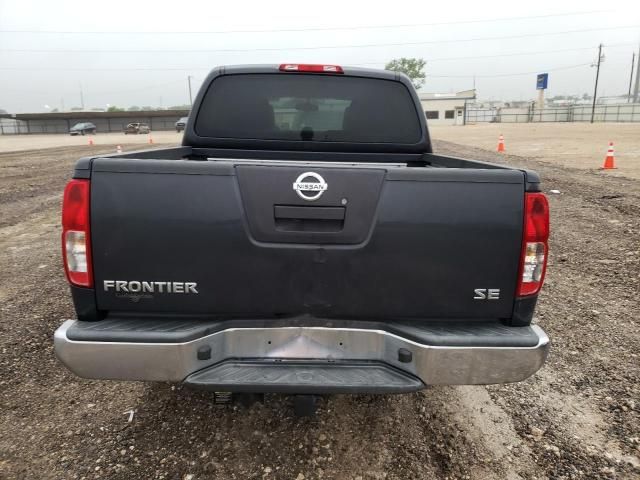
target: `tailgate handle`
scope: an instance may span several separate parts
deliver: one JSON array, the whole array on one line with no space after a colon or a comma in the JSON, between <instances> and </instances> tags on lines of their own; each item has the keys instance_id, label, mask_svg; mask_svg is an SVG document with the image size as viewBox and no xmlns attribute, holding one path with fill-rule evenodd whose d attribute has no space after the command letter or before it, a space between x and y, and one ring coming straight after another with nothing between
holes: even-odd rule
<instances>
[{"instance_id":1,"label":"tailgate handle","mask_svg":"<svg viewBox=\"0 0 640 480\"><path fill-rule=\"evenodd\" d=\"M343 231L345 216L346 207L312 207L298 206L274 205L274 219L275 229L279 231L319 233L333 233Z\"/></svg>"},{"instance_id":2,"label":"tailgate handle","mask_svg":"<svg viewBox=\"0 0 640 480\"><path fill-rule=\"evenodd\" d=\"M345 216L345 207L311 207L274 205L274 217L277 219L288 219L311 220L344 220Z\"/></svg>"}]
</instances>

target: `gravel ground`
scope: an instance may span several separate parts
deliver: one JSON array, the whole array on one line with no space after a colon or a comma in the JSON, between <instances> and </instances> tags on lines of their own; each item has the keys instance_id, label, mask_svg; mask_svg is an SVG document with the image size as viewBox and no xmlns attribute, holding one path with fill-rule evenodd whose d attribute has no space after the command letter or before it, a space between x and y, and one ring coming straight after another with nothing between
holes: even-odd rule
<instances>
[{"instance_id":1,"label":"gravel ground","mask_svg":"<svg viewBox=\"0 0 640 480\"><path fill-rule=\"evenodd\" d=\"M551 122L547 123L480 123L463 127L441 125L429 126L432 138L495 151L500 133L504 135L507 154L522 156L542 162L564 167L593 170L600 168L603 164L610 141L614 143L616 170L607 171L607 176L618 176L640 180L640 123L616 123Z\"/></svg>"},{"instance_id":2,"label":"gravel ground","mask_svg":"<svg viewBox=\"0 0 640 480\"><path fill-rule=\"evenodd\" d=\"M395 396L336 396L325 399L314 418L293 419L288 398L274 395L250 408L214 405L209 394L185 389L177 385L91 381L76 378L59 364L53 354L52 333L62 320L73 316L59 254L59 208L61 191L76 159L91 152L113 152L114 146L76 146L0 154L0 317L0 478L218 479L386 479L449 478L454 479L640 478L640 343L638 294L640 290L640 181L610 176L601 172L558 167L522 157L498 156L492 152L440 141L435 146L442 153L531 167L543 175L545 192L555 188L562 193L549 195L552 209L551 259L547 281L537 311L537 320L552 338L553 346L547 365L534 377L519 384L483 387L434 387L415 394Z\"/></svg>"}]
</instances>

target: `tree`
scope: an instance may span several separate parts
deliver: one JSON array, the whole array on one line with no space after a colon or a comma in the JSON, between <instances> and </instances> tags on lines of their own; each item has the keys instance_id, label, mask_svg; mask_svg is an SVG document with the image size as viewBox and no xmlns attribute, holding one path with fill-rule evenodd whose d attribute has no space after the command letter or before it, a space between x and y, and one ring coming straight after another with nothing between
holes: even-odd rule
<instances>
[{"instance_id":1,"label":"tree","mask_svg":"<svg viewBox=\"0 0 640 480\"><path fill-rule=\"evenodd\" d=\"M120 108L114 105L110 106L109 106L107 110L109 112L120 112L125 111L124 108Z\"/></svg>"},{"instance_id":2,"label":"tree","mask_svg":"<svg viewBox=\"0 0 640 480\"><path fill-rule=\"evenodd\" d=\"M403 57L401 58L392 60L385 65L386 70L401 72L408 76L417 90L425 83L425 74L423 70L426 65L426 60L419 58L407 58Z\"/></svg>"},{"instance_id":3,"label":"tree","mask_svg":"<svg viewBox=\"0 0 640 480\"><path fill-rule=\"evenodd\" d=\"M141 107L133 105L135 106L131 106L126 110L131 111L140 111L140 108Z\"/></svg>"}]
</instances>

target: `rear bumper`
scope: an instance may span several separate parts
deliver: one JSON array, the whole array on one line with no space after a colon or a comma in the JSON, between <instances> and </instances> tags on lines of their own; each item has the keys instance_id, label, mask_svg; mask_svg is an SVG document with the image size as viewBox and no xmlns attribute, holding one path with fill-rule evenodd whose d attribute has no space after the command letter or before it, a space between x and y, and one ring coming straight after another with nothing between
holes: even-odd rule
<instances>
[{"instance_id":1,"label":"rear bumper","mask_svg":"<svg viewBox=\"0 0 640 480\"><path fill-rule=\"evenodd\" d=\"M470 342L448 341L457 345L425 343L380 329L313 327L298 326L269 328L227 328L186 341L138 341L129 334L125 341L104 341L104 328L99 340L69 339L70 330L84 323L69 319L59 327L54 336L55 354L75 374L86 378L185 382L199 387L230 391L276 391L298 393L347 392L385 392L418 390L426 385L447 384L490 384L522 381L534 373L544 364L550 344L549 338L540 327L504 327L504 338L483 343L482 330ZM522 346L522 329L528 329L529 345ZM512 337L508 337L510 329L515 329ZM466 329L465 336L475 335ZM150 338L140 333L140 339Z\"/></svg>"}]
</instances>

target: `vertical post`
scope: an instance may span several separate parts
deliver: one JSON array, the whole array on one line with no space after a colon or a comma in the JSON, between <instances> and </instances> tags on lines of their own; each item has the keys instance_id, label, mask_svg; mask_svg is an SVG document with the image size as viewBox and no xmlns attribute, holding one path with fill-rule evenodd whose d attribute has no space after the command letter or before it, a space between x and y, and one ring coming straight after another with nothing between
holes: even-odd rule
<instances>
[{"instance_id":1,"label":"vertical post","mask_svg":"<svg viewBox=\"0 0 640 480\"><path fill-rule=\"evenodd\" d=\"M638 56L638 60L636 63L636 74L633 99L634 103L637 103L639 98L640 80L640 48L639 46Z\"/></svg>"},{"instance_id":2,"label":"vertical post","mask_svg":"<svg viewBox=\"0 0 640 480\"><path fill-rule=\"evenodd\" d=\"M82 84L80 83L79 82L80 92L80 97L81 107L84 112L84 106L85 108L84 101L83 92L82 88Z\"/></svg>"},{"instance_id":3,"label":"vertical post","mask_svg":"<svg viewBox=\"0 0 640 480\"><path fill-rule=\"evenodd\" d=\"M540 114L540 122L544 121L543 120L544 100L544 89L539 89L538 92L538 107Z\"/></svg>"},{"instance_id":4,"label":"vertical post","mask_svg":"<svg viewBox=\"0 0 640 480\"><path fill-rule=\"evenodd\" d=\"M596 104L598 83L600 67L602 58L602 44L600 44L598 48L598 54L597 67L595 83L593 99L591 117L590 123L594 123L595 108Z\"/></svg>"},{"instance_id":5,"label":"vertical post","mask_svg":"<svg viewBox=\"0 0 640 480\"><path fill-rule=\"evenodd\" d=\"M538 103L538 107L541 111L544 107L544 89L538 89L538 100L537 105Z\"/></svg>"},{"instance_id":6,"label":"vertical post","mask_svg":"<svg viewBox=\"0 0 640 480\"><path fill-rule=\"evenodd\" d=\"M192 78L189 74L188 78L188 82L189 98L190 105L191 107L193 106L192 95L191 78Z\"/></svg>"},{"instance_id":7,"label":"vertical post","mask_svg":"<svg viewBox=\"0 0 640 480\"><path fill-rule=\"evenodd\" d=\"M632 60L630 76L628 92L628 103L631 102L631 93L633 77L634 72L635 60L635 52L633 52L632 55Z\"/></svg>"}]
</instances>

